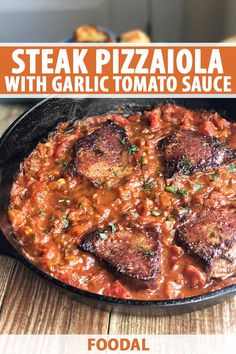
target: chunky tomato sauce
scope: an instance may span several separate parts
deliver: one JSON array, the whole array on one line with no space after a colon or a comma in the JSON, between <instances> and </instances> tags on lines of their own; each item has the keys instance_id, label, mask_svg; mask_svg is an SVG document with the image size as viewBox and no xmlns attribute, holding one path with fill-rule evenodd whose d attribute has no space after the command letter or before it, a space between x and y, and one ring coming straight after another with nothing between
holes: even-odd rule
<instances>
[{"instance_id":1,"label":"chunky tomato sauce","mask_svg":"<svg viewBox=\"0 0 236 354\"><path fill-rule=\"evenodd\" d=\"M70 123L63 123L44 143L40 143L28 158L22 163L20 172L12 188L9 215L16 237L26 256L44 271L70 285L92 292L122 298L153 300L181 298L205 293L232 284L236 284L236 278L233 274L224 279L210 279L201 264L175 244L173 239L180 215L189 209L196 210L203 205L209 208L215 208L221 205L236 205L236 170L233 163L208 173L199 172L189 176L174 177L168 180L163 177L163 168L157 147L157 142L175 130L182 129L190 129L214 136L231 147L236 148L236 123L231 123L220 117L218 113L210 112L194 112L178 106L166 104L149 112L120 116L110 114L76 121L72 127ZM161 245L161 274L157 275L154 288L134 289L103 265L91 254L79 250L78 245L80 239L87 231L118 223L122 217L138 225L151 225L160 229ZM109 119L113 119L118 124L125 128L132 147L130 152L135 156L138 166L134 174L115 187L94 185L85 178L79 176L75 177L71 172L72 160L72 147L77 139L91 133Z\"/></svg>"}]
</instances>

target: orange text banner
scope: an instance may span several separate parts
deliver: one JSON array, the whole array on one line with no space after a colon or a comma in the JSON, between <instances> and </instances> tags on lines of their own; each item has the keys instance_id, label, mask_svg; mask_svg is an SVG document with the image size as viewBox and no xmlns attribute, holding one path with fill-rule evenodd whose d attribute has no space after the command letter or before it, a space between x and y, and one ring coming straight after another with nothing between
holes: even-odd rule
<instances>
[{"instance_id":1,"label":"orange text banner","mask_svg":"<svg viewBox=\"0 0 236 354\"><path fill-rule=\"evenodd\" d=\"M61 95L95 96L144 95L157 95L164 96L183 95L187 96L200 95L236 95L236 47L228 45L170 45L166 46L157 44L147 45L95 45L33 44L11 45L1 44L0 49L0 96L44 96L52 94Z\"/></svg>"}]
</instances>

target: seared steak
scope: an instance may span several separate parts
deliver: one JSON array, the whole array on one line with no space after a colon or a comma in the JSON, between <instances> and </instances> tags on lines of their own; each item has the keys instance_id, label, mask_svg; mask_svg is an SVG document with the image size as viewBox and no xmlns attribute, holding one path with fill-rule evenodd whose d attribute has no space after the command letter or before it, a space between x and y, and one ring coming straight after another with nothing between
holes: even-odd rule
<instances>
[{"instance_id":1,"label":"seared steak","mask_svg":"<svg viewBox=\"0 0 236 354\"><path fill-rule=\"evenodd\" d=\"M198 259L204 263L211 277L224 277L233 273L236 271L236 209L231 207L220 207L222 208L211 210L206 210L188 219L176 232L176 240L178 245L180 245Z\"/></svg>"},{"instance_id":2,"label":"seared steak","mask_svg":"<svg viewBox=\"0 0 236 354\"><path fill-rule=\"evenodd\" d=\"M79 245L79 248L83 250L91 253L98 257L99 260L104 261L112 268L119 273L131 278L141 280L149 280L154 279L160 266L159 253L159 243L157 233L153 230L142 230L135 228L120 228L112 232L113 231L109 228L102 231L97 230L93 232L86 234Z\"/></svg>"},{"instance_id":3,"label":"seared steak","mask_svg":"<svg viewBox=\"0 0 236 354\"><path fill-rule=\"evenodd\" d=\"M162 139L158 144L158 148L160 149L165 167L165 176L170 179L175 173L192 174L198 171L207 171L215 169L236 159L236 151L218 141L215 137L211 137L191 130L185 131L180 130Z\"/></svg>"},{"instance_id":4,"label":"seared steak","mask_svg":"<svg viewBox=\"0 0 236 354\"><path fill-rule=\"evenodd\" d=\"M110 120L108 120L103 126L95 131L91 134L81 138L74 144L74 170L76 175L81 175L86 177L97 186L101 184L108 183L110 187L120 181L124 177L128 176L132 173L135 162L132 154L132 150L125 131L122 127Z\"/></svg>"}]
</instances>

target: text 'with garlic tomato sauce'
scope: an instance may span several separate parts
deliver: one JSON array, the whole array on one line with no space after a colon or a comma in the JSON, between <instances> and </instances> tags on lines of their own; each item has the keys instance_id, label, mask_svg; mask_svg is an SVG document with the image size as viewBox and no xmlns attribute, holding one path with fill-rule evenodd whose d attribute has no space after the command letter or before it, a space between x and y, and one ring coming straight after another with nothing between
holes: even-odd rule
<instances>
[{"instance_id":1,"label":"text 'with garlic tomato sauce'","mask_svg":"<svg viewBox=\"0 0 236 354\"><path fill-rule=\"evenodd\" d=\"M27 159L23 161L20 172L12 187L9 215L17 240L26 256L44 271L66 283L84 290L113 297L148 300L181 298L205 293L236 283L236 186L236 123L231 123L214 112L201 111L197 112L172 104L165 104L151 110L129 115L108 114L60 124L56 132L50 135L46 142L40 143Z\"/></svg>"}]
</instances>

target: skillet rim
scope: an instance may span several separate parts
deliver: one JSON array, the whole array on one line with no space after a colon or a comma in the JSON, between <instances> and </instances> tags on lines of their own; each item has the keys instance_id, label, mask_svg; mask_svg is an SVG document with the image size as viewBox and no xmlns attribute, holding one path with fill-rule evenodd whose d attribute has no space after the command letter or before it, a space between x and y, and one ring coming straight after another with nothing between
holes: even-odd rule
<instances>
[{"instance_id":1,"label":"skillet rim","mask_svg":"<svg viewBox=\"0 0 236 354\"><path fill-rule=\"evenodd\" d=\"M236 294L236 284L234 284L209 292L194 296L165 300L141 300L117 298L99 294L80 289L66 283L52 276L48 273L42 270L28 259L16 244L10 240L10 238L6 236L0 224L0 232L5 240L6 240L17 254L10 253L7 255L22 262L25 266L38 275L49 282L61 289L66 290L75 295L79 295L83 298L91 299L103 304L112 305L119 305L132 308L144 307L148 308L153 307L163 309L176 307L177 308L181 308L187 305L197 304L211 302L216 299L223 300L228 296ZM0 137L0 151L6 138L20 121L24 119L39 106L40 106L52 99L61 98L53 96L49 96L27 110L18 117L12 123L4 132ZM85 98L79 98L78 101L89 98ZM182 99L184 100L189 98L187 97ZM73 99L71 96L67 98ZM174 102L174 98L170 100Z\"/></svg>"}]
</instances>

